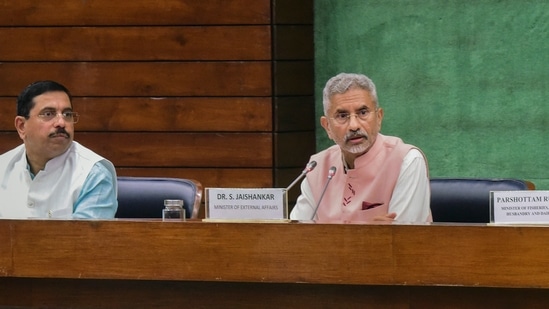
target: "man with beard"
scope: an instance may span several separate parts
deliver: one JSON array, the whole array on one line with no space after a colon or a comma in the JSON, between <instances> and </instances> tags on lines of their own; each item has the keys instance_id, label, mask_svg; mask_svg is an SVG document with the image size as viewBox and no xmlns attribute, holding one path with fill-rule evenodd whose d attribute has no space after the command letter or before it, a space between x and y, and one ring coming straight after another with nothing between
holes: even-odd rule
<instances>
[{"instance_id":1,"label":"man with beard","mask_svg":"<svg viewBox=\"0 0 549 309\"><path fill-rule=\"evenodd\" d=\"M23 144L5 153L0 156L0 218L74 218L78 219L95 218L113 218L117 209L117 181L115 168L112 163L89 149L74 141L74 125L78 120L78 114L73 111L71 93L62 85L53 81L37 81L27 86L17 98L17 115L15 119L15 127Z\"/></svg>"},{"instance_id":2,"label":"man with beard","mask_svg":"<svg viewBox=\"0 0 549 309\"><path fill-rule=\"evenodd\" d=\"M331 78L327 83L323 91L323 101L324 115L320 119L321 124L335 145L312 156L311 161L317 161L317 167L308 174L301 184L301 193L290 215L291 220L311 220L335 223L383 221L414 222L431 222L430 201L430 190L426 157L417 147L407 144L397 137L382 135L380 132L384 111L379 105L375 85L368 77L360 74L341 73Z\"/></svg>"}]
</instances>

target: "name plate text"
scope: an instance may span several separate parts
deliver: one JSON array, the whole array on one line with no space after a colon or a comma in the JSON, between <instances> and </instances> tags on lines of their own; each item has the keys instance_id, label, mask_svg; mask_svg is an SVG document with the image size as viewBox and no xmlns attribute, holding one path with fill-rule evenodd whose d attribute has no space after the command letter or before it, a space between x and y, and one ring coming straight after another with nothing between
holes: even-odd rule
<instances>
[{"instance_id":1,"label":"name plate text","mask_svg":"<svg viewBox=\"0 0 549 309\"><path fill-rule=\"evenodd\" d=\"M287 219L287 199L286 190L281 188L207 188L205 189L206 195L206 219L253 220L282 220Z\"/></svg>"},{"instance_id":2,"label":"name plate text","mask_svg":"<svg viewBox=\"0 0 549 309\"><path fill-rule=\"evenodd\" d=\"M537 223L538 224L549 224L549 191L535 190L524 190L522 191L495 191L491 192L491 219L492 223L525 224Z\"/></svg>"}]
</instances>

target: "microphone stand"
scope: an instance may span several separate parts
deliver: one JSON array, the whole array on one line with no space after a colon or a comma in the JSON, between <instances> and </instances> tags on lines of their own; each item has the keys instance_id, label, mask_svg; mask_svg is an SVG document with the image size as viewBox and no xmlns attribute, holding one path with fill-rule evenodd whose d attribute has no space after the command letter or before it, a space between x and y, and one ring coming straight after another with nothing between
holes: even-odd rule
<instances>
[{"instance_id":1,"label":"microphone stand","mask_svg":"<svg viewBox=\"0 0 549 309\"><path fill-rule=\"evenodd\" d=\"M317 163L316 161L312 161L308 163L305 168L299 176L284 190L289 191L290 187L291 188L300 180L309 172L313 170L316 167Z\"/></svg>"},{"instance_id":2,"label":"microphone stand","mask_svg":"<svg viewBox=\"0 0 549 309\"><path fill-rule=\"evenodd\" d=\"M335 174L336 170L336 166L332 166L329 171L328 175L328 179L324 187L318 202L316 206L313 214L311 218L311 220L314 220L315 217L318 209L325 193L328 186L328 185Z\"/></svg>"}]
</instances>

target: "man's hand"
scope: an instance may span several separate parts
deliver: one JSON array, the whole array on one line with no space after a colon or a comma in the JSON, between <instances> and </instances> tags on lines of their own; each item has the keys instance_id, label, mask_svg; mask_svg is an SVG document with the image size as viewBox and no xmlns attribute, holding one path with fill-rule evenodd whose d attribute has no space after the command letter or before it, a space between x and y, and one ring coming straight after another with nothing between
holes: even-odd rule
<instances>
[{"instance_id":1,"label":"man's hand","mask_svg":"<svg viewBox=\"0 0 549 309\"><path fill-rule=\"evenodd\" d=\"M373 217L373 221L394 221L394 218L395 220L397 214L394 212L384 215L380 216Z\"/></svg>"}]
</instances>

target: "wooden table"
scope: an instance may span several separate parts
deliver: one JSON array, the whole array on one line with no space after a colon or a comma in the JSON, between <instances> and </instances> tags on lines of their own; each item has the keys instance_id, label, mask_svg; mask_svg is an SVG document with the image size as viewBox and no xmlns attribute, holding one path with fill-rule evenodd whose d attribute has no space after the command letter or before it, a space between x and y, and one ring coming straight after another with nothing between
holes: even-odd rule
<instances>
[{"instance_id":1,"label":"wooden table","mask_svg":"<svg viewBox=\"0 0 549 309\"><path fill-rule=\"evenodd\" d=\"M0 307L43 308L295 308L371 307L382 308L545 308L549 302L549 227L465 225L393 225L286 223L228 223L137 221L0 220Z\"/></svg>"}]
</instances>

